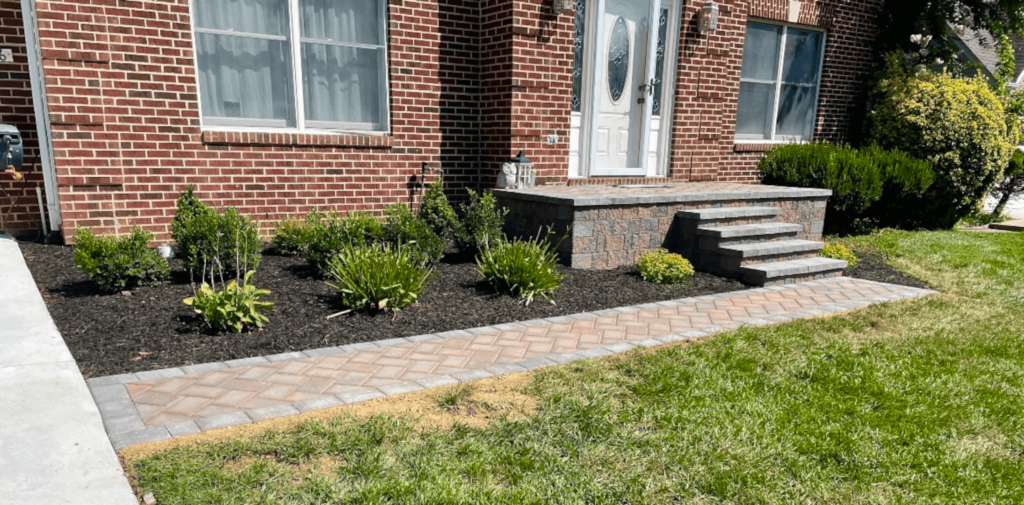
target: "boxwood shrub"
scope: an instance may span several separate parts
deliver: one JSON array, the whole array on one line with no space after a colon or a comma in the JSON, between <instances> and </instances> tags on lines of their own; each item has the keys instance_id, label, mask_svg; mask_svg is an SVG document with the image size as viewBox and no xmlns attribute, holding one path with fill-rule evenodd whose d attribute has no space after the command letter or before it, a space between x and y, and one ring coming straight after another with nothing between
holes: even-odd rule
<instances>
[{"instance_id":1,"label":"boxwood shrub","mask_svg":"<svg viewBox=\"0 0 1024 505\"><path fill-rule=\"evenodd\" d=\"M148 244L153 238L153 234L138 227L133 227L130 234L119 236L105 235L95 236L89 228L81 227L74 232L74 262L90 279L96 282L106 291L116 291L128 289L141 285L157 285L170 274L168 262L160 257L156 251L149 249Z\"/></svg>"},{"instance_id":2,"label":"boxwood shrub","mask_svg":"<svg viewBox=\"0 0 1024 505\"><path fill-rule=\"evenodd\" d=\"M253 219L239 213L235 208L229 207L219 214L211 207L203 203L194 194L194 186L190 184L177 201L177 209L171 225L172 236L178 245L178 255L181 259L183 267L193 275L203 279L224 275L240 277L248 271L256 269L260 263L263 244L258 231L258 225Z\"/></svg>"}]
</instances>

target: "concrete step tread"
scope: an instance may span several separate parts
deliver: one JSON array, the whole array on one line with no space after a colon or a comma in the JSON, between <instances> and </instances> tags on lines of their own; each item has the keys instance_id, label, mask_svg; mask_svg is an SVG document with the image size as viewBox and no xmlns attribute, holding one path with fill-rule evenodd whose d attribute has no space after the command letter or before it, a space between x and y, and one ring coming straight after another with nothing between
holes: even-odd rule
<instances>
[{"instance_id":1,"label":"concrete step tread","mask_svg":"<svg viewBox=\"0 0 1024 505\"><path fill-rule=\"evenodd\" d=\"M796 260L759 264L741 267L740 272L746 276L768 279L820 273L845 269L848 265L846 261L827 258L813 258Z\"/></svg>"},{"instance_id":2,"label":"concrete step tread","mask_svg":"<svg viewBox=\"0 0 1024 505\"><path fill-rule=\"evenodd\" d=\"M675 214L681 218L697 220L710 220L725 219L748 218L766 218L775 217L779 215L781 211L778 207L723 207L717 208L696 209L679 211Z\"/></svg>"},{"instance_id":3,"label":"concrete step tread","mask_svg":"<svg viewBox=\"0 0 1024 505\"><path fill-rule=\"evenodd\" d=\"M697 234L722 238L734 238L764 235L771 235L793 233L798 233L804 231L804 226L799 224L781 223L766 223L762 224L755 224L731 226L702 226L697 229Z\"/></svg>"},{"instance_id":4,"label":"concrete step tread","mask_svg":"<svg viewBox=\"0 0 1024 505\"><path fill-rule=\"evenodd\" d=\"M1019 232L1024 231L1024 220L1013 220L1000 223L994 223L989 225L989 228L992 229L1006 231L1012 231Z\"/></svg>"},{"instance_id":5,"label":"concrete step tread","mask_svg":"<svg viewBox=\"0 0 1024 505\"><path fill-rule=\"evenodd\" d=\"M824 247L824 243L806 240L794 239L789 240L760 242L727 245L719 247L719 254L726 256L737 256L742 258L746 258L775 255L819 251Z\"/></svg>"}]
</instances>

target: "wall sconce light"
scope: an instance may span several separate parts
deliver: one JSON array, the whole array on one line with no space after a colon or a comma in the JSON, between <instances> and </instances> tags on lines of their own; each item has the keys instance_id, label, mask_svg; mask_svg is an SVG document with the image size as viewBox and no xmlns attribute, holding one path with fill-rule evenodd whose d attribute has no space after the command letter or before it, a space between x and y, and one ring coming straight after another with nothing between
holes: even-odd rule
<instances>
[{"instance_id":1,"label":"wall sconce light","mask_svg":"<svg viewBox=\"0 0 1024 505\"><path fill-rule=\"evenodd\" d=\"M575 0L551 0L552 13L559 14L573 11L575 7Z\"/></svg>"},{"instance_id":2,"label":"wall sconce light","mask_svg":"<svg viewBox=\"0 0 1024 505\"><path fill-rule=\"evenodd\" d=\"M719 6L712 0L705 3L701 9L698 28L701 33L709 31L713 31L717 29L719 13Z\"/></svg>"}]
</instances>

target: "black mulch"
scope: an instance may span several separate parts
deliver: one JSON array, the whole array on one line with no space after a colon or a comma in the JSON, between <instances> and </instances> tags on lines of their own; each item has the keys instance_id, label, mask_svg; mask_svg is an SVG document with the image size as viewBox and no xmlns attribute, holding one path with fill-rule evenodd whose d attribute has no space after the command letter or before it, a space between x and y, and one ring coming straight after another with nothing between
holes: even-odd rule
<instances>
[{"instance_id":1,"label":"black mulch","mask_svg":"<svg viewBox=\"0 0 1024 505\"><path fill-rule=\"evenodd\" d=\"M893 268L885 263L881 255L874 253L858 252L857 251L858 265L846 271L846 276L885 283L930 289L930 286Z\"/></svg>"},{"instance_id":2,"label":"black mulch","mask_svg":"<svg viewBox=\"0 0 1024 505\"><path fill-rule=\"evenodd\" d=\"M213 334L182 300L193 293L186 274L176 269L172 281L161 286L136 288L130 296L103 293L75 267L71 248L22 242L22 250L56 324L85 376L101 376L187 365L454 330L746 289L740 282L697 272L689 286L664 287L645 282L630 268L602 271L561 270L568 275L554 298L556 306L539 299L527 308L512 298L494 294L481 280L470 257L437 266L438 276L416 304L394 315L354 313L326 320L327 316L341 311L335 290L313 276L300 258L265 255L254 280L256 285L273 293L266 298L276 304L263 331L239 334ZM918 286L922 285L867 257L851 274L874 280Z\"/></svg>"}]
</instances>

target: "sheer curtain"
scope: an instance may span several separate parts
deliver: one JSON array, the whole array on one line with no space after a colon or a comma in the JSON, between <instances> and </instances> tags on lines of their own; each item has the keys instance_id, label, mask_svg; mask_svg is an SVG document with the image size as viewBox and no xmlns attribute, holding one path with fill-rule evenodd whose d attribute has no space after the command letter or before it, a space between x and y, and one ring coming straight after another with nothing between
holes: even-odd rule
<instances>
[{"instance_id":1,"label":"sheer curtain","mask_svg":"<svg viewBox=\"0 0 1024 505\"><path fill-rule=\"evenodd\" d=\"M302 45L303 91L306 119L312 122L339 123L369 129L385 129L384 101L384 25L380 0L300 0Z\"/></svg>"},{"instance_id":2,"label":"sheer curtain","mask_svg":"<svg viewBox=\"0 0 1024 505\"><path fill-rule=\"evenodd\" d=\"M196 25L196 50L198 62L202 113L212 123L232 124L231 118L264 121L269 125L288 125L294 121L294 101L292 67L288 39L289 29L287 0L196 0L194 13Z\"/></svg>"}]
</instances>

